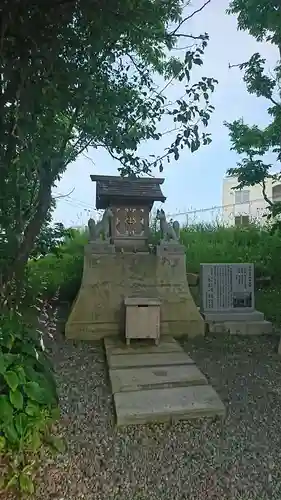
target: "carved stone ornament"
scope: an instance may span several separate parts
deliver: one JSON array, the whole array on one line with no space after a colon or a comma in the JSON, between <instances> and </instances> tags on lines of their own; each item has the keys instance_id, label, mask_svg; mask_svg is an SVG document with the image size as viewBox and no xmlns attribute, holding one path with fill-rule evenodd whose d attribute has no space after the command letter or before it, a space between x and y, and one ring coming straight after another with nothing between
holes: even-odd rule
<instances>
[{"instance_id":1,"label":"carved stone ornament","mask_svg":"<svg viewBox=\"0 0 281 500\"><path fill-rule=\"evenodd\" d=\"M101 221L100 221L96 223L91 217L88 222L89 234L89 239L90 241L94 241L99 239L102 240L102 239L106 240L106 241L110 239L111 235L111 222L113 218L113 213L110 207L104 211Z\"/></svg>"},{"instance_id":2,"label":"carved stone ornament","mask_svg":"<svg viewBox=\"0 0 281 500\"><path fill-rule=\"evenodd\" d=\"M175 241L179 241L180 233L180 226L178 221L174 221L171 223L167 222L165 213L163 209L159 209L161 210L157 210L156 219L160 220L160 224L161 240L169 242L168 241L172 240Z\"/></svg>"}]
</instances>

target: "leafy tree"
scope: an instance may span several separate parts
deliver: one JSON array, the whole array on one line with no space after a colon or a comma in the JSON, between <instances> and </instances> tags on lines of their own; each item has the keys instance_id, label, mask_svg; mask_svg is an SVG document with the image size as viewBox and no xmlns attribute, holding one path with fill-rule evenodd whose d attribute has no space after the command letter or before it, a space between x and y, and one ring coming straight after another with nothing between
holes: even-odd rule
<instances>
[{"instance_id":1,"label":"leafy tree","mask_svg":"<svg viewBox=\"0 0 281 500\"><path fill-rule=\"evenodd\" d=\"M272 173L272 164L264 161L264 156L269 153L276 155L276 163L280 162L281 158L281 26L281 5L279 0L233 0L230 4L228 14L238 14L238 25L239 29L247 31L259 41L267 41L277 48L279 56L274 69L270 72L266 72L265 68L266 60L258 53L253 54L249 61L236 66L245 71L244 80L249 93L267 99L269 104L268 111L270 119L270 124L263 128L256 125L251 126L244 123L243 119L236 120L232 123L225 123L229 130L233 150L244 156L237 166L228 170L228 174L238 176L238 188L260 184L264 198L268 204L269 212L267 218L271 219L281 213L281 204L272 202L266 191L266 180L270 178L275 182L281 180L281 172Z\"/></svg>"},{"instance_id":2,"label":"leafy tree","mask_svg":"<svg viewBox=\"0 0 281 500\"><path fill-rule=\"evenodd\" d=\"M61 252L62 247L66 240L71 239L74 234L74 230L70 228L66 229L62 223L58 223L52 224L48 221L45 221L41 227L41 229L38 235L35 240L35 243L30 255L30 258L36 259L41 258L49 254L53 254L59 257Z\"/></svg>"},{"instance_id":3,"label":"leafy tree","mask_svg":"<svg viewBox=\"0 0 281 500\"><path fill-rule=\"evenodd\" d=\"M7 284L13 280L20 281L27 261L52 203L52 188L60 178L69 163L75 160L80 153L89 147L103 147L120 162L120 175L148 173L155 165L162 171L163 159L172 156L177 160L181 149L186 146L193 152L211 140L208 134L202 132L200 125L207 126L213 108L209 103L209 95L214 89L215 80L206 76L196 83L190 84L190 75L193 65L202 65L202 56L208 40L207 34L197 36L181 33L182 24L205 6L209 0L202 7L183 18L183 0L146 0L114 2L83 0L37 2L5 0L0 7L2 34L0 49L1 78L0 83L0 135L1 139L0 162L0 196L1 204L0 261L3 293L7 295ZM148 160L137 155L138 145L144 140L161 138L158 125L165 116L172 117L175 124L173 140L161 156ZM165 90L173 80L183 82L184 96L171 104L165 96ZM171 56L171 51L182 38L193 40L183 59ZM158 89L153 79L156 73L163 79L163 89Z\"/></svg>"}]
</instances>

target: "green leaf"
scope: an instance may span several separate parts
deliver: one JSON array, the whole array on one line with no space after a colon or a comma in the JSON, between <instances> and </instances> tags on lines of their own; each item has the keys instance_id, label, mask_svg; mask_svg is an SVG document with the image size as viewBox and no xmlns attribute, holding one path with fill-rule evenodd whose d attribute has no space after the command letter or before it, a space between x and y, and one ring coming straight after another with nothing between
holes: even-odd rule
<instances>
[{"instance_id":1,"label":"green leaf","mask_svg":"<svg viewBox=\"0 0 281 500\"><path fill-rule=\"evenodd\" d=\"M35 416L39 414L40 413L40 409L39 405L35 403L32 401L28 401L28 402L25 408L25 413L30 416Z\"/></svg>"},{"instance_id":2,"label":"green leaf","mask_svg":"<svg viewBox=\"0 0 281 500\"><path fill-rule=\"evenodd\" d=\"M16 390L19 384L19 380L17 375L16 372L12 371L7 371L4 375L4 377L11 390L14 391Z\"/></svg>"},{"instance_id":3,"label":"green leaf","mask_svg":"<svg viewBox=\"0 0 281 500\"><path fill-rule=\"evenodd\" d=\"M19 389L15 390L17 391L10 391L9 396L10 396L10 400L13 406L18 410L23 408L23 396Z\"/></svg>"},{"instance_id":4,"label":"green leaf","mask_svg":"<svg viewBox=\"0 0 281 500\"><path fill-rule=\"evenodd\" d=\"M35 348L30 344L28 343L26 343L22 345L22 352L29 355L34 358L36 358L37 354L37 352Z\"/></svg>"},{"instance_id":5,"label":"green leaf","mask_svg":"<svg viewBox=\"0 0 281 500\"><path fill-rule=\"evenodd\" d=\"M21 491L26 493L33 494L34 492L34 484L32 480L31 476L23 473L21 473L19 479L20 489Z\"/></svg>"},{"instance_id":6,"label":"green leaf","mask_svg":"<svg viewBox=\"0 0 281 500\"><path fill-rule=\"evenodd\" d=\"M21 384L25 384L26 382L26 378L24 368L22 366L18 366L16 369L16 373L17 373L19 379L19 383Z\"/></svg>"},{"instance_id":7,"label":"green leaf","mask_svg":"<svg viewBox=\"0 0 281 500\"><path fill-rule=\"evenodd\" d=\"M5 356L5 360L6 368L8 368L18 357L18 355L11 353L7 353L3 356Z\"/></svg>"},{"instance_id":8,"label":"green leaf","mask_svg":"<svg viewBox=\"0 0 281 500\"><path fill-rule=\"evenodd\" d=\"M27 382L29 383L25 384L24 389L27 395L30 399L42 404L46 403L47 402L47 398L46 391L43 390L37 382Z\"/></svg>"},{"instance_id":9,"label":"green leaf","mask_svg":"<svg viewBox=\"0 0 281 500\"><path fill-rule=\"evenodd\" d=\"M40 447L42 443L40 436L40 433L36 430L35 430L32 435L31 443L33 452L36 452Z\"/></svg>"},{"instance_id":10,"label":"green leaf","mask_svg":"<svg viewBox=\"0 0 281 500\"><path fill-rule=\"evenodd\" d=\"M16 429L19 436L22 437L24 434L25 433L28 422L28 418L25 413L21 413L17 415L16 415L14 420L15 426Z\"/></svg>"},{"instance_id":11,"label":"green leaf","mask_svg":"<svg viewBox=\"0 0 281 500\"><path fill-rule=\"evenodd\" d=\"M15 443L18 441L19 437L16 431L16 429L13 422L12 421L5 425L4 427L4 431L5 435L10 442Z\"/></svg>"},{"instance_id":12,"label":"green leaf","mask_svg":"<svg viewBox=\"0 0 281 500\"><path fill-rule=\"evenodd\" d=\"M6 440L4 436L0 436L0 451L1 451L5 448L6 442Z\"/></svg>"},{"instance_id":13,"label":"green leaf","mask_svg":"<svg viewBox=\"0 0 281 500\"><path fill-rule=\"evenodd\" d=\"M10 405L8 397L4 395L1 395L0 398L0 419L5 422L12 420L13 416L13 407Z\"/></svg>"},{"instance_id":14,"label":"green leaf","mask_svg":"<svg viewBox=\"0 0 281 500\"><path fill-rule=\"evenodd\" d=\"M5 372L6 368L5 357L3 353L0 353L0 373L2 376Z\"/></svg>"},{"instance_id":15,"label":"green leaf","mask_svg":"<svg viewBox=\"0 0 281 500\"><path fill-rule=\"evenodd\" d=\"M18 474L16 473L11 476L13 477L11 477L6 485L5 489L8 490L12 487L16 486L18 482Z\"/></svg>"},{"instance_id":16,"label":"green leaf","mask_svg":"<svg viewBox=\"0 0 281 500\"><path fill-rule=\"evenodd\" d=\"M14 342L15 338L14 335L10 334L8 339L6 343L6 347L9 349L12 349Z\"/></svg>"}]
</instances>

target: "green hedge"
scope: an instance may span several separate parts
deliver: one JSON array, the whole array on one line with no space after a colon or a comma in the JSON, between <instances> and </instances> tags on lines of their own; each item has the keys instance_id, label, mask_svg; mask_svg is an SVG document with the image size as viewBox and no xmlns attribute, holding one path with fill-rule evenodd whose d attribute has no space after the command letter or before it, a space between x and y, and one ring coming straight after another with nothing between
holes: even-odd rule
<instances>
[{"instance_id":1,"label":"green hedge","mask_svg":"<svg viewBox=\"0 0 281 500\"><path fill-rule=\"evenodd\" d=\"M271 276L272 280L280 283L281 277L281 262L280 258L281 250L281 238L279 233L272 234L268 231L257 226L253 225L246 228L232 227L225 227L221 225L209 225L199 224L193 226L184 228L181 233L181 238L183 243L187 249L187 266L189 272L198 272L200 263L214 263L249 262L255 263L256 276L265 275Z\"/></svg>"}]
</instances>

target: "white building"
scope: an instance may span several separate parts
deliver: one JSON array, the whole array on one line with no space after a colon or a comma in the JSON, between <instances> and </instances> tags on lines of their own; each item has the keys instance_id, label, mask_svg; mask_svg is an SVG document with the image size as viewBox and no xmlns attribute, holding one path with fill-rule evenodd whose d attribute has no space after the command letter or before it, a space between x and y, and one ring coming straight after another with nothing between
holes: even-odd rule
<instances>
[{"instance_id":1,"label":"white building","mask_svg":"<svg viewBox=\"0 0 281 500\"><path fill-rule=\"evenodd\" d=\"M262 189L260 185L258 185L247 187L241 190L231 189L238 185L237 177L232 176L226 176L223 181L222 203L223 207L223 220L225 224L246 225L252 220L258 220L261 222L265 220L262 216L267 213L266 207L268 206L262 194ZM281 184L273 183L271 179L268 179L266 183L266 194L271 201L281 201Z\"/></svg>"}]
</instances>

